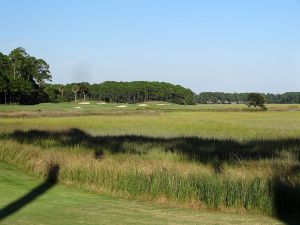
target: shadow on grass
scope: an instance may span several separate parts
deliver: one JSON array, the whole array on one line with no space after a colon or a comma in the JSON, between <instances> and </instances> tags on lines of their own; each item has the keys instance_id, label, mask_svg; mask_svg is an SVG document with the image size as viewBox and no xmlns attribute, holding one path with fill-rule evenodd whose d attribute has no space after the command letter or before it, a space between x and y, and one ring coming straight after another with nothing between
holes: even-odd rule
<instances>
[{"instance_id":1,"label":"shadow on grass","mask_svg":"<svg viewBox=\"0 0 300 225\"><path fill-rule=\"evenodd\" d=\"M186 137L164 138L153 137L133 135L109 136L92 136L82 130L74 128L66 131L52 131L34 130L24 131L16 130L15 132L1 136L5 139L12 139L22 143L41 145L43 147L52 146L63 147L74 147L79 145L92 150L95 152L95 158L102 158L107 151L113 154L123 153L138 154L147 154L150 149L157 147L167 152L172 152L181 154L189 160L204 163L213 163L217 165L223 162L234 162L242 160L252 160L282 158L283 154L292 154L292 157L300 160L300 139L292 139L260 140L255 140L242 143L229 139L219 140L221 139L209 139L194 137Z\"/></svg>"},{"instance_id":2,"label":"shadow on grass","mask_svg":"<svg viewBox=\"0 0 300 225\"><path fill-rule=\"evenodd\" d=\"M231 140L208 139L195 137L186 137L164 138L142 136L134 135L112 136L92 136L81 130L76 128L65 131L50 131L36 130L22 131L18 130L9 134L3 135L2 138L15 140L21 143L36 144L45 147L74 147L79 145L85 148L91 149L94 153L95 158L100 160L108 152L112 154L125 153L142 155L146 154L154 148L158 148L166 152L173 152L183 155L187 160L204 163L211 163L214 167L214 171L219 174L222 170L222 162L233 163L242 160L279 159L288 155L300 160L300 139L255 140L241 143L237 141ZM299 184L294 184L286 179L281 179L285 176L283 173L282 177L276 177L270 183L270 189L274 204L274 214L287 224L297 224L298 218L294 218L300 211L300 188ZM299 166L297 166L290 171L288 175L299 176L300 172Z\"/></svg>"},{"instance_id":3,"label":"shadow on grass","mask_svg":"<svg viewBox=\"0 0 300 225\"><path fill-rule=\"evenodd\" d=\"M33 189L25 195L17 200L9 204L0 210L0 221L11 215L15 213L30 203L53 187L57 182L59 170L59 166L57 165L50 165L46 181L41 184L35 188Z\"/></svg>"},{"instance_id":4,"label":"shadow on grass","mask_svg":"<svg viewBox=\"0 0 300 225\"><path fill-rule=\"evenodd\" d=\"M275 209L274 215L281 220L286 224L293 225L300 225L300 186L299 182L296 183L287 178L284 174L280 177L274 177L272 182L273 192L273 197L274 211ZM300 165L296 166L293 166L289 172L289 175L300 176Z\"/></svg>"}]
</instances>

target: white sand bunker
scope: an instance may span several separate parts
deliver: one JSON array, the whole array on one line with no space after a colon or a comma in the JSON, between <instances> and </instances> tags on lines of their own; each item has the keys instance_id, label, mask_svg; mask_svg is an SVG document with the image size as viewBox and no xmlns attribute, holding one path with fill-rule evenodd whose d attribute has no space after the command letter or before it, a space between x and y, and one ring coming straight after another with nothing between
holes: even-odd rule
<instances>
[{"instance_id":1,"label":"white sand bunker","mask_svg":"<svg viewBox=\"0 0 300 225\"><path fill-rule=\"evenodd\" d=\"M86 105L90 104L90 102L81 102L79 103L78 104Z\"/></svg>"},{"instance_id":2,"label":"white sand bunker","mask_svg":"<svg viewBox=\"0 0 300 225\"><path fill-rule=\"evenodd\" d=\"M158 104L155 104L159 106L169 105L171 104L167 104L162 103Z\"/></svg>"},{"instance_id":3,"label":"white sand bunker","mask_svg":"<svg viewBox=\"0 0 300 225\"><path fill-rule=\"evenodd\" d=\"M139 104L138 106L142 107L147 106L149 105L145 104Z\"/></svg>"},{"instance_id":4,"label":"white sand bunker","mask_svg":"<svg viewBox=\"0 0 300 225\"><path fill-rule=\"evenodd\" d=\"M97 103L95 104L101 105L105 105L107 103L103 102L99 102L101 103Z\"/></svg>"},{"instance_id":5,"label":"white sand bunker","mask_svg":"<svg viewBox=\"0 0 300 225\"><path fill-rule=\"evenodd\" d=\"M81 107L73 107L76 109L81 109Z\"/></svg>"},{"instance_id":6,"label":"white sand bunker","mask_svg":"<svg viewBox=\"0 0 300 225\"><path fill-rule=\"evenodd\" d=\"M128 106L124 105L121 105L119 106L115 106L119 108L124 108Z\"/></svg>"}]
</instances>

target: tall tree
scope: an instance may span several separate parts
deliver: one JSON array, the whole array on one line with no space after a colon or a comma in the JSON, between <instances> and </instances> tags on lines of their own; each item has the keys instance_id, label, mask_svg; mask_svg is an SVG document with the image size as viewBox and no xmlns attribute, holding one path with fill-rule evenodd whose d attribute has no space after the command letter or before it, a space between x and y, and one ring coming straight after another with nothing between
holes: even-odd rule
<instances>
[{"instance_id":1,"label":"tall tree","mask_svg":"<svg viewBox=\"0 0 300 225\"><path fill-rule=\"evenodd\" d=\"M1 93L3 93L4 97L4 102L2 103L7 104L7 98L8 88L9 82L7 77L5 77L1 72L0 74L0 96L1 98ZM0 98L0 102L1 104L1 100Z\"/></svg>"},{"instance_id":2,"label":"tall tree","mask_svg":"<svg viewBox=\"0 0 300 225\"><path fill-rule=\"evenodd\" d=\"M6 104L7 102L7 95L9 91L9 79L10 65L10 61L9 57L5 55L0 52L0 103L2 103ZM1 101L1 93L3 96L3 101Z\"/></svg>"},{"instance_id":3,"label":"tall tree","mask_svg":"<svg viewBox=\"0 0 300 225\"><path fill-rule=\"evenodd\" d=\"M266 102L265 98L262 94L258 93L250 93L248 96L247 103L248 107L254 106L256 109L256 107L260 107L262 111L263 110L267 110L266 105L265 107L265 102Z\"/></svg>"},{"instance_id":4,"label":"tall tree","mask_svg":"<svg viewBox=\"0 0 300 225\"><path fill-rule=\"evenodd\" d=\"M13 69L13 76L14 80L17 76L21 76L22 74L22 69L24 68L26 57L27 59L28 55L24 48L20 47L17 48L11 51L11 53L9 55L10 58L12 63Z\"/></svg>"},{"instance_id":5,"label":"tall tree","mask_svg":"<svg viewBox=\"0 0 300 225\"><path fill-rule=\"evenodd\" d=\"M63 85L59 85L58 90L61 94L62 99L64 96L65 86Z\"/></svg>"},{"instance_id":6,"label":"tall tree","mask_svg":"<svg viewBox=\"0 0 300 225\"><path fill-rule=\"evenodd\" d=\"M24 48L19 47L11 51L9 55L7 56L0 53L0 73L1 79L0 102L7 102L7 96L10 103L33 104L40 103L38 102L46 101L47 97L44 90L44 85L47 81L51 81L51 75L49 69L49 65L45 61L41 59L37 59L26 52Z\"/></svg>"},{"instance_id":7,"label":"tall tree","mask_svg":"<svg viewBox=\"0 0 300 225\"><path fill-rule=\"evenodd\" d=\"M84 101L86 101L86 97L89 91L89 86L91 86L87 83L83 82L83 83L78 84L79 88L79 92L81 92L83 96Z\"/></svg>"},{"instance_id":8,"label":"tall tree","mask_svg":"<svg viewBox=\"0 0 300 225\"><path fill-rule=\"evenodd\" d=\"M33 76L39 87L40 89L47 81L51 81L52 77L49 70L49 65L42 59L34 59L35 69L34 73L35 72Z\"/></svg>"},{"instance_id":9,"label":"tall tree","mask_svg":"<svg viewBox=\"0 0 300 225\"><path fill-rule=\"evenodd\" d=\"M74 100L76 103L77 99L77 94L80 90L80 89L79 85L75 84L74 86L73 84L72 91L74 94Z\"/></svg>"}]
</instances>

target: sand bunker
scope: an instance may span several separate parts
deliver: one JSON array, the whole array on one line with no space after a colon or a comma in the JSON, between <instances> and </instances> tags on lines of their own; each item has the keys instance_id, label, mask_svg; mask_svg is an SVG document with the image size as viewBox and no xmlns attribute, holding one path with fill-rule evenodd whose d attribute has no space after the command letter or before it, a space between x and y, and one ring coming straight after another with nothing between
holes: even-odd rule
<instances>
[{"instance_id":1,"label":"sand bunker","mask_svg":"<svg viewBox=\"0 0 300 225\"><path fill-rule=\"evenodd\" d=\"M90 102L81 102L79 103L78 104L86 105L90 104Z\"/></svg>"},{"instance_id":2,"label":"sand bunker","mask_svg":"<svg viewBox=\"0 0 300 225\"><path fill-rule=\"evenodd\" d=\"M139 104L138 106L142 107L147 106L149 105L145 104Z\"/></svg>"},{"instance_id":3,"label":"sand bunker","mask_svg":"<svg viewBox=\"0 0 300 225\"><path fill-rule=\"evenodd\" d=\"M119 108L124 108L128 106L124 105L121 105L119 106L115 106Z\"/></svg>"},{"instance_id":4,"label":"sand bunker","mask_svg":"<svg viewBox=\"0 0 300 225\"><path fill-rule=\"evenodd\" d=\"M73 107L76 109L81 109L81 107Z\"/></svg>"},{"instance_id":5,"label":"sand bunker","mask_svg":"<svg viewBox=\"0 0 300 225\"><path fill-rule=\"evenodd\" d=\"M169 105L171 104L167 104L162 103L158 104L155 104L159 106Z\"/></svg>"},{"instance_id":6,"label":"sand bunker","mask_svg":"<svg viewBox=\"0 0 300 225\"><path fill-rule=\"evenodd\" d=\"M99 102L101 103L97 103L95 104L101 105L105 105L107 103L103 102Z\"/></svg>"}]
</instances>

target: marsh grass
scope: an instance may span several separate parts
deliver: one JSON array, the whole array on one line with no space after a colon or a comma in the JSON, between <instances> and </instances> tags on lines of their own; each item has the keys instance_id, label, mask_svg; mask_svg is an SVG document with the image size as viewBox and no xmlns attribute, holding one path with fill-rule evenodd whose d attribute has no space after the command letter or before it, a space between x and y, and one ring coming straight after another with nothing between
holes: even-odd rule
<instances>
[{"instance_id":1,"label":"marsh grass","mask_svg":"<svg viewBox=\"0 0 300 225\"><path fill-rule=\"evenodd\" d=\"M223 158L222 169L216 172L215 163L210 163L207 157L203 162L194 160L190 161L190 157L186 157L184 153L165 151L162 144L158 142L154 149L143 146L140 153L136 152L139 147L139 140L136 145L132 143L118 146L126 147L124 151L120 152L105 150L103 158L97 159L93 153L94 148L77 140L77 143L67 144L70 139L62 137L60 146L55 138L49 139L42 135L34 136L29 132L28 141L24 141L24 136L20 139L6 135L6 139L3 138L0 150L0 159L17 166L26 171L37 176L45 176L49 163L60 165L61 170L59 180L64 183L78 186L82 188L95 191L123 197L144 199L155 201L175 202L177 204L189 205L191 207L196 203L197 207L213 209L231 209L239 211L259 212L267 214L278 214L293 205L293 210L298 207L296 203L291 203L299 200L298 186L278 179L278 175L288 175L289 179L296 181L289 173L296 163L289 158L278 158L279 163L273 163L272 168L277 170L267 170L260 175L251 161L235 162L230 158ZM272 159L260 159L260 169L269 167ZM283 198L278 196L288 191L290 195ZM290 199L288 204L283 204L286 198ZM269 158L280 156L273 155Z\"/></svg>"},{"instance_id":2,"label":"marsh grass","mask_svg":"<svg viewBox=\"0 0 300 225\"><path fill-rule=\"evenodd\" d=\"M70 188L65 185L57 185L52 189L42 196L42 198L35 201L28 207L9 217L5 220L1 220L1 225L7 225L40 224L49 225L58 224L71 225L83 223L87 225L108 223L113 224L194 224L196 223L204 225L217 223L224 225L233 224L273 224L286 224L272 218L261 215L245 215L245 214L217 212L216 210L191 210L180 207L176 207L164 206L164 204L151 203L142 201L128 200L118 198L80 190L77 188ZM0 162L0 203L1 210L5 205L10 203L17 198L21 197L30 190L38 186L42 183L42 179L29 177L22 172L7 164Z\"/></svg>"},{"instance_id":3,"label":"marsh grass","mask_svg":"<svg viewBox=\"0 0 300 225\"><path fill-rule=\"evenodd\" d=\"M300 112L274 112L269 112L174 112L154 114L114 115L99 116L38 118L0 118L0 160L10 163L35 176L45 176L50 163L58 164L60 168L59 181L69 185L74 185L84 189L127 198L141 199L191 207L235 211L257 212L272 215L278 215L282 213L295 213L300 211L299 177L300 145Z\"/></svg>"}]
</instances>

